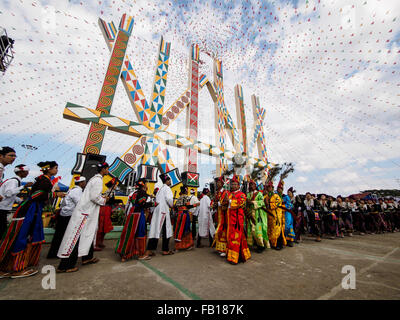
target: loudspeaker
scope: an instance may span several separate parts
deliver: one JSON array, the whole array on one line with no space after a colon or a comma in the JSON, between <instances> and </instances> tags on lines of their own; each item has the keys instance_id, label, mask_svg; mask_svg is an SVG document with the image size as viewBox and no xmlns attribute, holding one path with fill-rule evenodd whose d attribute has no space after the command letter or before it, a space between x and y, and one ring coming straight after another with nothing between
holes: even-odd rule
<instances>
[{"instance_id":1,"label":"loudspeaker","mask_svg":"<svg viewBox=\"0 0 400 320\"><path fill-rule=\"evenodd\" d=\"M85 161L81 175L85 177L88 182L94 175L98 173L97 166L97 164L105 162L106 158L106 156L97 154L93 154L87 153Z\"/></svg>"}]
</instances>

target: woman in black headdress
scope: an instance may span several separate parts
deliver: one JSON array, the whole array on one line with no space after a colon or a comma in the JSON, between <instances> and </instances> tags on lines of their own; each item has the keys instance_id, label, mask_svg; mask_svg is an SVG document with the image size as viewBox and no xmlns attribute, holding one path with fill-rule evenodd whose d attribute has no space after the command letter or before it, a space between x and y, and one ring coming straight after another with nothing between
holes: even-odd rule
<instances>
[{"instance_id":1,"label":"woman in black headdress","mask_svg":"<svg viewBox=\"0 0 400 320\"><path fill-rule=\"evenodd\" d=\"M190 204L190 197L187 193L188 191L186 186L182 186L180 192L180 197L176 200L175 208L177 213L175 221L174 231L175 245L175 250L191 250L194 244L191 229L190 215L189 210L194 206Z\"/></svg>"},{"instance_id":2,"label":"woman in black headdress","mask_svg":"<svg viewBox=\"0 0 400 320\"><path fill-rule=\"evenodd\" d=\"M115 252L119 254L122 262L123 262L135 256L139 256L139 260L147 260L148 256L144 255L146 248L146 219L145 212L149 207L153 206L153 203L147 201L149 197L147 190L146 180L142 178L136 183L137 190L130 194L128 199L129 203L127 207L127 216L121 236L117 244Z\"/></svg>"},{"instance_id":3,"label":"woman in black headdress","mask_svg":"<svg viewBox=\"0 0 400 320\"><path fill-rule=\"evenodd\" d=\"M58 191L52 192L53 186L51 177L58 173L58 165L54 160L37 163L43 174L36 178L36 182L32 186L28 199L22 203L13 216L12 220L5 237L0 246L0 277L20 278L33 275L38 272L35 267L38 266L42 244L45 242L42 218L42 211L46 201L51 197L64 197L65 193Z\"/></svg>"}]
</instances>

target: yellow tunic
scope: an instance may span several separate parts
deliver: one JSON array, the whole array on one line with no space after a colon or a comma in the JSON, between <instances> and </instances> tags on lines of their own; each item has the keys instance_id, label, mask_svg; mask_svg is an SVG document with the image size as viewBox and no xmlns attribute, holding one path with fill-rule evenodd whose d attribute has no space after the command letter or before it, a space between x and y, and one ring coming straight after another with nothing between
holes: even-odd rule
<instances>
[{"instance_id":1,"label":"yellow tunic","mask_svg":"<svg viewBox=\"0 0 400 320\"><path fill-rule=\"evenodd\" d=\"M283 211L280 207L283 207L282 200L278 194L274 193L269 199L268 218L268 236L270 243L272 247L277 247L277 242L280 236L282 236L283 240L282 246L287 244L284 232L285 230L285 215Z\"/></svg>"}]
</instances>

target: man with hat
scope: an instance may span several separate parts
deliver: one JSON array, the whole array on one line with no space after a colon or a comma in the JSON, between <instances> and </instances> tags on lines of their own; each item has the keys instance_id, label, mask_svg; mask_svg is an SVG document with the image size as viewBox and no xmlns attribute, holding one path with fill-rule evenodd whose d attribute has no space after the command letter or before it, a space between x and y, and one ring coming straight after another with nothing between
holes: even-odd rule
<instances>
[{"instance_id":1,"label":"man with hat","mask_svg":"<svg viewBox=\"0 0 400 320\"><path fill-rule=\"evenodd\" d=\"M232 264L236 264L240 261L244 262L251 258L251 254L247 244L247 241L244 226L244 222L245 216L244 212L246 204L246 195L240 191L240 184L237 176L235 174L231 180L231 184L229 198L229 202L227 214L227 260Z\"/></svg>"},{"instance_id":2,"label":"man with hat","mask_svg":"<svg viewBox=\"0 0 400 320\"><path fill-rule=\"evenodd\" d=\"M72 214L75 208L82 196L84 187L86 186L86 179L83 175L74 177L74 182L75 186L71 188L63 199L60 204L61 209L57 219L55 231L47 257L48 259L57 258L57 254L65 232L69 222Z\"/></svg>"},{"instance_id":3,"label":"man with hat","mask_svg":"<svg viewBox=\"0 0 400 320\"><path fill-rule=\"evenodd\" d=\"M162 236L162 255L171 255L175 252L169 250L169 239L173 234L170 215L170 209L174 206L173 200L173 196L172 191L170 187L171 183L170 177L166 174L161 174L160 178L163 184L157 193L155 201L156 202L156 206L153 212L150 228L149 234L148 236L149 240L147 246L144 259L150 256L154 256L156 254L154 252L157 248L159 238Z\"/></svg>"},{"instance_id":4,"label":"man with hat","mask_svg":"<svg viewBox=\"0 0 400 320\"><path fill-rule=\"evenodd\" d=\"M7 215L10 213L15 202L20 203L23 201L16 196L25 188L32 186L33 184L32 182L28 182L23 187L21 184L22 179L28 176L29 172L29 168L24 164L20 164L15 167L14 171L16 176L6 180L0 184L0 195L2 199L0 202L0 240L3 234L7 229Z\"/></svg>"},{"instance_id":5,"label":"man with hat","mask_svg":"<svg viewBox=\"0 0 400 320\"><path fill-rule=\"evenodd\" d=\"M93 264L99 262L98 258L93 257L93 244L95 239L99 216L100 206L105 204L109 197L102 195L103 185L103 177L109 173L109 164L105 162L103 163L98 163L97 168L98 173L89 180L87 184L80 200L73 211L57 255L61 260L56 272L74 272L79 270L75 267L78 257L82 257L82 265Z\"/></svg>"},{"instance_id":6,"label":"man with hat","mask_svg":"<svg viewBox=\"0 0 400 320\"><path fill-rule=\"evenodd\" d=\"M146 211L154 204L150 201L148 201L150 197L147 193L147 183L145 179L141 178L136 183L136 190L129 195L127 206L126 219L119 241L117 243L115 251L121 258L121 262L125 262L137 255L139 260L148 260L152 257L145 255L146 245Z\"/></svg>"}]
</instances>

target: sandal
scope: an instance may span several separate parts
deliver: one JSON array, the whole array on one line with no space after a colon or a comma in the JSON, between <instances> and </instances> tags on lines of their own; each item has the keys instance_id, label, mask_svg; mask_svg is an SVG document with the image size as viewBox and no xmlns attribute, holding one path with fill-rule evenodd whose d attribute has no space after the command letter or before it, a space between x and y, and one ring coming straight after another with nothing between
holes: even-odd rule
<instances>
[{"instance_id":1,"label":"sandal","mask_svg":"<svg viewBox=\"0 0 400 320\"><path fill-rule=\"evenodd\" d=\"M146 255L142 257L137 258L139 259L137 260L151 260L151 256L147 255Z\"/></svg>"},{"instance_id":2,"label":"sandal","mask_svg":"<svg viewBox=\"0 0 400 320\"><path fill-rule=\"evenodd\" d=\"M82 265L93 264L97 263L99 260L98 258L92 258L92 259L82 262Z\"/></svg>"},{"instance_id":3,"label":"sandal","mask_svg":"<svg viewBox=\"0 0 400 320\"><path fill-rule=\"evenodd\" d=\"M78 267L73 267L75 268L65 270L66 273L70 273L75 272L79 270Z\"/></svg>"},{"instance_id":4,"label":"sandal","mask_svg":"<svg viewBox=\"0 0 400 320\"><path fill-rule=\"evenodd\" d=\"M2 278L6 278L11 277L11 273L9 272L1 272L0 270L0 280Z\"/></svg>"},{"instance_id":5,"label":"sandal","mask_svg":"<svg viewBox=\"0 0 400 320\"><path fill-rule=\"evenodd\" d=\"M11 278L21 278L28 277L34 275L38 273L38 270L34 270L30 269L31 270L20 271L22 272L16 272L12 274L11 273Z\"/></svg>"},{"instance_id":6,"label":"sandal","mask_svg":"<svg viewBox=\"0 0 400 320\"><path fill-rule=\"evenodd\" d=\"M162 255L173 255L174 253L174 252L170 250L170 251L167 252L167 254L164 250L162 253Z\"/></svg>"}]
</instances>

